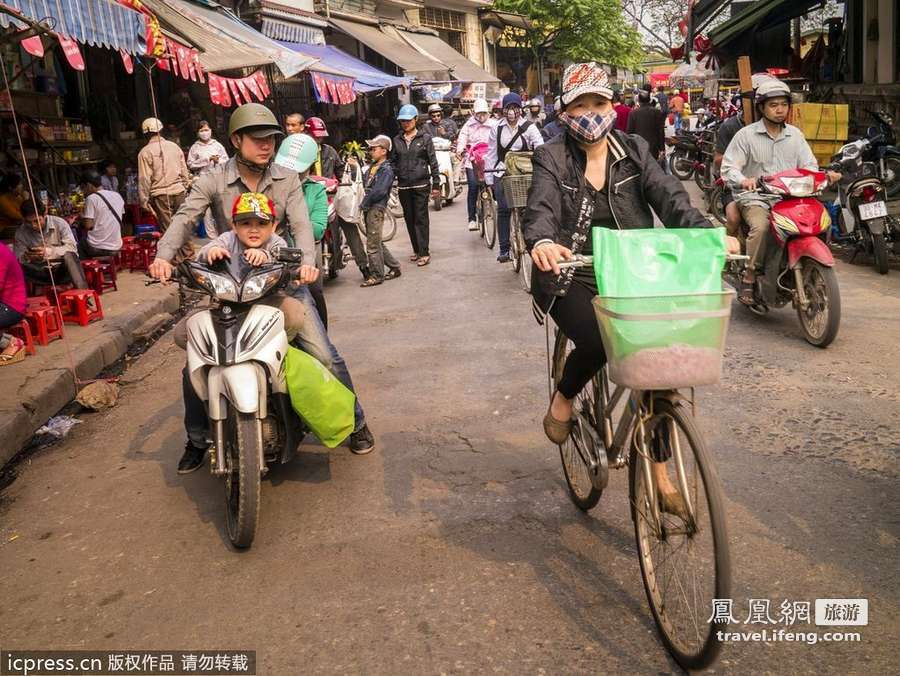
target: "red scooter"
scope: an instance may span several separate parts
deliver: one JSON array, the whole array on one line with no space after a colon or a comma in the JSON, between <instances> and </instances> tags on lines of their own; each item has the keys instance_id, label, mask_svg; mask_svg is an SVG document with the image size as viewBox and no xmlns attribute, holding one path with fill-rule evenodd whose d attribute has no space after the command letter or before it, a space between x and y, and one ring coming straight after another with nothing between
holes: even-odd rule
<instances>
[{"instance_id":1,"label":"red scooter","mask_svg":"<svg viewBox=\"0 0 900 676\"><path fill-rule=\"evenodd\" d=\"M840 295L832 253L824 241L832 223L828 212L816 197L829 184L825 172L793 169L759 179L757 191L764 200L773 201L770 216L771 231L766 244L762 275L757 273L753 304L747 306L756 314L766 314L770 308L780 308L790 302L796 309L806 339L810 344L824 348L836 338L840 321ZM724 274L727 281L738 289L747 261L729 262Z\"/></svg>"}]
</instances>

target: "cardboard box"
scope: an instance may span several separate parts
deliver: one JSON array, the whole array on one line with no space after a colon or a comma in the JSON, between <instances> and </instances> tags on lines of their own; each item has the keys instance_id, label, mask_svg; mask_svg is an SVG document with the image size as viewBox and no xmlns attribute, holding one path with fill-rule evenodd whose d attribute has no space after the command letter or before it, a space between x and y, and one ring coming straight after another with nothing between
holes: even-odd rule
<instances>
[{"instance_id":1,"label":"cardboard box","mask_svg":"<svg viewBox=\"0 0 900 676\"><path fill-rule=\"evenodd\" d=\"M849 113L849 106L844 104L801 103L792 106L788 122L801 130L808 141L846 141L848 137Z\"/></svg>"}]
</instances>

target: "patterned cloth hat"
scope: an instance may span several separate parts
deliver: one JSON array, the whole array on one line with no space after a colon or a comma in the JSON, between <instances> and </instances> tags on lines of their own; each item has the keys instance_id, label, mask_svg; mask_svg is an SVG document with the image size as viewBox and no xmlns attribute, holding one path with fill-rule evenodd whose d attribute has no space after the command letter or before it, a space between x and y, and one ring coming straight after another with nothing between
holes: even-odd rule
<instances>
[{"instance_id":1,"label":"patterned cloth hat","mask_svg":"<svg viewBox=\"0 0 900 676\"><path fill-rule=\"evenodd\" d=\"M274 203L265 195L260 193L247 192L242 194L235 200L232 211L232 222L237 223L252 219L258 219L265 223L270 223L274 221L276 216Z\"/></svg>"},{"instance_id":2,"label":"patterned cloth hat","mask_svg":"<svg viewBox=\"0 0 900 676\"><path fill-rule=\"evenodd\" d=\"M572 64L565 69L562 80L561 104L564 108L582 94L592 93L612 100L613 92L609 84L609 77L606 71L594 61L589 63Z\"/></svg>"}]
</instances>

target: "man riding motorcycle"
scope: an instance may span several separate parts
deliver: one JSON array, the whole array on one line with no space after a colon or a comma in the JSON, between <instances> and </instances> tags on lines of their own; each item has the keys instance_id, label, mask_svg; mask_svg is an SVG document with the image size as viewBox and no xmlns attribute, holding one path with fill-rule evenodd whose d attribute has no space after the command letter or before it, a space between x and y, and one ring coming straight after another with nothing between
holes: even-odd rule
<instances>
[{"instance_id":1,"label":"man riding motorcycle","mask_svg":"<svg viewBox=\"0 0 900 676\"><path fill-rule=\"evenodd\" d=\"M746 245L750 261L742 282L739 300L746 304L754 304L753 291L757 272L765 259L765 238L769 228L770 204L756 190L759 178L786 170L800 168L818 171L818 163L800 129L786 123L791 108L791 98L789 86L773 77L759 85L754 103L761 119L737 132L725 152L722 163L722 176L733 189L746 191L736 196L742 219L750 227ZM840 174L828 172L830 182L839 180Z\"/></svg>"},{"instance_id":2,"label":"man riding motorcycle","mask_svg":"<svg viewBox=\"0 0 900 676\"><path fill-rule=\"evenodd\" d=\"M298 277L299 285L291 289L291 294L306 305L308 321L316 329L318 341L325 345L329 353L332 373L352 391L353 385L346 364L331 342L320 321L307 285L318 279L319 272L315 265L315 252L313 232L298 174L272 164L276 140L284 134L273 113L260 103L247 103L236 109L229 122L229 138L237 152L229 161L196 178L188 196L173 218L169 228L158 244L158 253L149 270L150 276L166 282L172 277L173 267L171 263L180 247L189 242L194 233L195 223L209 208L223 232L231 227L231 208L237 198L247 192L261 193L271 200L280 219L276 232L302 250L304 263L300 268ZM183 375L183 390L185 401L185 424L188 440L178 468L179 474L194 471L202 465L206 454L208 433L206 413L184 370ZM356 454L366 453L374 449L374 440L366 424L364 412L357 397L354 431L350 438L350 448Z\"/></svg>"},{"instance_id":3,"label":"man riding motorcycle","mask_svg":"<svg viewBox=\"0 0 900 676\"><path fill-rule=\"evenodd\" d=\"M428 110L429 120L423 125L422 129L434 138L445 138L451 141L455 140L459 132L456 124L451 118L444 118L443 110L439 103L429 105Z\"/></svg>"}]
</instances>

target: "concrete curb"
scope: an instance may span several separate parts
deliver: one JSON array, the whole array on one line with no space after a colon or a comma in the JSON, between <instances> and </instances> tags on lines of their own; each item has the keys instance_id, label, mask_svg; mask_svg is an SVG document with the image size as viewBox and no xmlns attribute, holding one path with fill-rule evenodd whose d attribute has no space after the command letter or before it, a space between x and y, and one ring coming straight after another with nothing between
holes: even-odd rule
<instances>
[{"instance_id":1,"label":"concrete curb","mask_svg":"<svg viewBox=\"0 0 900 676\"><path fill-rule=\"evenodd\" d=\"M21 409L0 411L0 468L20 451L38 428L75 398L77 393L68 367L46 368L28 381L21 391ZM80 380L91 379L125 355L128 347L142 337L141 330L161 313L170 315L177 311L179 304L177 290L173 288L168 294L147 300L131 311L119 316L104 319L103 332L91 339L90 344L81 344L74 353L75 367Z\"/></svg>"}]
</instances>

